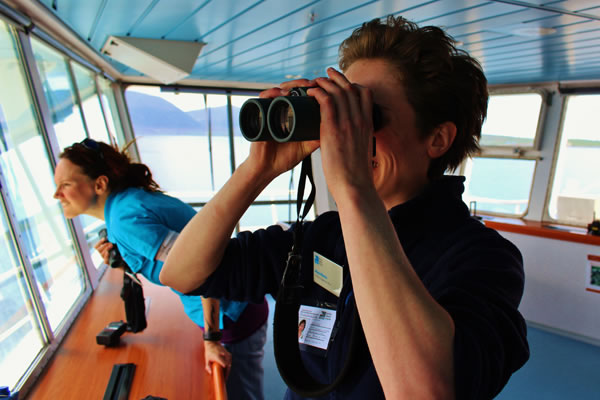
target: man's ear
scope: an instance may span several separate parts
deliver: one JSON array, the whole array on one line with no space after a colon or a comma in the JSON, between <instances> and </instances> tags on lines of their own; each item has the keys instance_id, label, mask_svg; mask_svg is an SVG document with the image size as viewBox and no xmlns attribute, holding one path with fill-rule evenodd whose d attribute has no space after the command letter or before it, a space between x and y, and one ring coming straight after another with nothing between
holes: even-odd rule
<instances>
[{"instance_id":1,"label":"man's ear","mask_svg":"<svg viewBox=\"0 0 600 400\"><path fill-rule=\"evenodd\" d=\"M100 195L105 193L109 190L108 185L108 181L109 183L108 177L104 175L102 175L97 178L96 179L94 188L97 195Z\"/></svg>"},{"instance_id":2,"label":"man's ear","mask_svg":"<svg viewBox=\"0 0 600 400\"><path fill-rule=\"evenodd\" d=\"M434 128L432 135L428 139L428 148L427 150L429 157L433 159L438 158L445 154L449 149L453 143L456 136L457 129L455 123L447 121Z\"/></svg>"}]
</instances>

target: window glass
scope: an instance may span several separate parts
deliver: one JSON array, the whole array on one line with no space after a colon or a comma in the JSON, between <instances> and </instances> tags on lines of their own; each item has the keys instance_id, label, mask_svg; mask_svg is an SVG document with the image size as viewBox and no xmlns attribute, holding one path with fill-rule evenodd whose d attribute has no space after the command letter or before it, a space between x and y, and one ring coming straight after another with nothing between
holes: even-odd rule
<instances>
[{"instance_id":1,"label":"window glass","mask_svg":"<svg viewBox=\"0 0 600 400\"><path fill-rule=\"evenodd\" d=\"M210 130L210 146L209 155L212 166L212 188L213 194L221 188L232 174L231 151L229 135L229 121L227 101L227 95L223 94L210 94L206 96L207 100L207 107L204 118L208 121ZM233 119L235 127L236 122ZM237 144L234 139L234 145Z\"/></svg>"},{"instance_id":2,"label":"window glass","mask_svg":"<svg viewBox=\"0 0 600 400\"><path fill-rule=\"evenodd\" d=\"M0 256L3 260L0 264L0 375L3 381L2 385L8 385L13 388L42 348L43 344L42 337L31 306L31 298L22 272L23 268L18 258L16 248L6 221L4 213L0 213L0 229L2 236L0 243Z\"/></svg>"},{"instance_id":3,"label":"window glass","mask_svg":"<svg viewBox=\"0 0 600 400\"><path fill-rule=\"evenodd\" d=\"M115 139L116 143L119 147L124 147L126 144L125 136L122 128L117 105L114 93L111 87L111 82L107 79L100 77L98 78L103 108L108 125L110 135Z\"/></svg>"},{"instance_id":4,"label":"window glass","mask_svg":"<svg viewBox=\"0 0 600 400\"><path fill-rule=\"evenodd\" d=\"M261 204L251 206L241 219L240 222L240 231L253 231L257 229L262 228L281 222L290 223L296 221L295 206L291 207L287 204L271 204L265 205ZM306 220L312 219L309 215Z\"/></svg>"},{"instance_id":5,"label":"window glass","mask_svg":"<svg viewBox=\"0 0 600 400\"><path fill-rule=\"evenodd\" d=\"M600 180L597 175L600 170L600 136L597 131L600 124L600 95L574 95L567 98L566 107L560 143L549 205L549 216L561 222L579 225L588 225L595 218L600 218Z\"/></svg>"},{"instance_id":6,"label":"window glass","mask_svg":"<svg viewBox=\"0 0 600 400\"><path fill-rule=\"evenodd\" d=\"M536 162L534 160L491 158L475 158L467 160L465 175L467 177L463 199L468 204L475 202L476 210L502 214L509 214L519 216L523 215L527 210Z\"/></svg>"},{"instance_id":7,"label":"window glass","mask_svg":"<svg viewBox=\"0 0 600 400\"><path fill-rule=\"evenodd\" d=\"M53 198L55 189L51 164L42 137L35 121L26 84L21 72L15 68L2 71L3 87L12 89L1 91L0 98L5 120L3 124L0 148L0 162L5 182L15 214L25 254L33 266L37 281L51 326L55 330L84 288L84 281L80 264L58 201Z\"/></svg>"},{"instance_id":8,"label":"window glass","mask_svg":"<svg viewBox=\"0 0 600 400\"><path fill-rule=\"evenodd\" d=\"M21 251L33 268L34 277L30 277L40 293L42 302L52 329L56 330L84 289L85 284L81 265L59 204L53 197L55 188L50 160L36 120L26 80L19 66L21 62L12 37L5 24L0 21L0 43L4 43L3 58L11 61L0 65L0 128L0 166L3 188L11 205L13 228L20 237ZM39 351L41 343L34 320L31 316L29 290L23 278L23 270L7 227L7 220L0 219L3 238L0 242L0 252L4 252L0 268L0 352L2 359L0 375L4 379L20 377Z\"/></svg>"},{"instance_id":9,"label":"window glass","mask_svg":"<svg viewBox=\"0 0 600 400\"><path fill-rule=\"evenodd\" d=\"M235 95L231 96L232 108L232 119L233 123L235 156L236 168L246 159L249 154L251 142L245 139L242 134L239 125L239 111L246 100L253 98L258 97L258 92L256 96L247 96Z\"/></svg>"},{"instance_id":10,"label":"window glass","mask_svg":"<svg viewBox=\"0 0 600 400\"><path fill-rule=\"evenodd\" d=\"M99 252L95 250L94 246L99 240L99 231L107 226L104 221L91 216L81 214L77 218L80 220L89 252L89 254L96 269L100 269L104 264L102 257Z\"/></svg>"},{"instance_id":11,"label":"window glass","mask_svg":"<svg viewBox=\"0 0 600 400\"><path fill-rule=\"evenodd\" d=\"M82 106L86 124L88 129L89 135L93 139L107 143L111 143L102 111L94 79L94 74L89 70L72 61L73 71L76 81Z\"/></svg>"},{"instance_id":12,"label":"window glass","mask_svg":"<svg viewBox=\"0 0 600 400\"><path fill-rule=\"evenodd\" d=\"M32 37L32 47L35 55L37 67L40 72L45 97L50 109L60 151L66 147L82 140L86 137L86 132L81 115L80 109L76 102L75 89L69 74L66 60L60 53ZM95 139L109 143L105 124L103 120L95 90L90 72L77 64L73 63L74 71L85 111L88 128ZM88 239L88 251L92 257L95 267L99 268L102 264L102 260L94 253L97 253L93 247L95 240ZM76 217L81 220L84 230L88 232L95 230L93 218Z\"/></svg>"},{"instance_id":13,"label":"window glass","mask_svg":"<svg viewBox=\"0 0 600 400\"><path fill-rule=\"evenodd\" d=\"M477 211L522 217L527 210L535 171L537 155L536 142L537 130L542 104L542 96L538 93L518 93L516 94L492 94L489 101L487 117L482 127L482 133L480 141L482 156L466 160L463 166L463 171L466 178L465 191L463 198L468 205L472 201ZM515 152L512 148L520 148Z\"/></svg>"},{"instance_id":14,"label":"window glass","mask_svg":"<svg viewBox=\"0 0 600 400\"><path fill-rule=\"evenodd\" d=\"M42 42L32 37L31 40L33 51L35 55L36 63L42 82L45 97L49 107L60 150L74 143L83 140L86 136L86 131L83 124L81 113L76 101L75 91L67 66L67 60L59 53Z\"/></svg>"},{"instance_id":15,"label":"window glass","mask_svg":"<svg viewBox=\"0 0 600 400\"><path fill-rule=\"evenodd\" d=\"M536 93L528 93L526 94L505 94L491 95L489 100L487 117L482 128L482 136L480 142L481 146L531 147L534 145L542 102L542 98L540 94Z\"/></svg>"},{"instance_id":16,"label":"window glass","mask_svg":"<svg viewBox=\"0 0 600 400\"><path fill-rule=\"evenodd\" d=\"M203 94L163 92L158 87L142 86L132 86L126 89L125 95L141 160L149 166L157 183L168 193L187 202L204 202L211 198L214 190L211 168L208 122L212 109L207 109ZM215 128L221 136L223 131Z\"/></svg>"}]
</instances>

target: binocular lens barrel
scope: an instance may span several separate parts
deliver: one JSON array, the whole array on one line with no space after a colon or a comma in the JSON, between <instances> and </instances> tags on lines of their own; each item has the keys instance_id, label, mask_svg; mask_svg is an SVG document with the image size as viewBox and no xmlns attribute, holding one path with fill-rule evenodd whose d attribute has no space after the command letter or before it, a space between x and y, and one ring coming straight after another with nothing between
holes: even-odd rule
<instances>
[{"instance_id":1,"label":"binocular lens barrel","mask_svg":"<svg viewBox=\"0 0 600 400\"><path fill-rule=\"evenodd\" d=\"M295 116L293 108L291 105L284 101L278 101L269 108L268 116L269 126L274 139L284 140L285 138L289 137L291 132L293 132L295 124Z\"/></svg>"},{"instance_id":2,"label":"binocular lens barrel","mask_svg":"<svg viewBox=\"0 0 600 400\"><path fill-rule=\"evenodd\" d=\"M240 128L243 135L248 141L276 141L281 143L293 141L299 141L318 140L320 135L320 106L315 98L307 95L294 95L290 96L281 96L274 99L267 99L255 98L247 100L241 107L239 116ZM382 123L381 113L378 106L374 104L373 115L374 130L380 130Z\"/></svg>"},{"instance_id":3,"label":"binocular lens barrel","mask_svg":"<svg viewBox=\"0 0 600 400\"><path fill-rule=\"evenodd\" d=\"M272 140L267 125L267 111L273 99L268 99L255 98L245 101L241 108L239 115L239 123L243 136L249 141L261 141Z\"/></svg>"},{"instance_id":4,"label":"binocular lens barrel","mask_svg":"<svg viewBox=\"0 0 600 400\"><path fill-rule=\"evenodd\" d=\"M239 117L240 128L243 136L249 141L275 141L280 142L314 140L319 138L320 111L318 102L313 97L303 96L304 97L294 96L288 97L283 96L273 99L267 99L255 98L247 100L241 107Z\"/></svg>"},{"instance_id":5,"label":"binocular lens barrel","mask_svg":"<svg viewBox=\"0 0 600 400\"><path fill-rule=\"evenodd\" d=\"M269 130L274 140L281 143L292 141L302 141L319 139L320 111L319 105L316 99L307 96L303 97L293 96L288 97L279 97L274 99L269 108L267 116L267 122Z\"/></svg>"}]
</instances>

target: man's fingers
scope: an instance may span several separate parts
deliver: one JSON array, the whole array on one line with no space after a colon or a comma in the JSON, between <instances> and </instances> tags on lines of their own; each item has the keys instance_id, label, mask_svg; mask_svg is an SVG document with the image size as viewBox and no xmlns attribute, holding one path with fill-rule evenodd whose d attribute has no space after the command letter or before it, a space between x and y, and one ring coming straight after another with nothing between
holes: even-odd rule
<instances>
[{"instance_id":1,"label":"man's fingers","mask_svg":"<svg viewBox=\"0 0 600 400\"><path fill-rule=\"evenodd\" d=\"M310 87L315 86L315 82L314 80L302 79L296 79L290 81L284 82L280 84L280 88L285 91L288 91L293 88L298 87Z\"/></svg>"}]
</instances>

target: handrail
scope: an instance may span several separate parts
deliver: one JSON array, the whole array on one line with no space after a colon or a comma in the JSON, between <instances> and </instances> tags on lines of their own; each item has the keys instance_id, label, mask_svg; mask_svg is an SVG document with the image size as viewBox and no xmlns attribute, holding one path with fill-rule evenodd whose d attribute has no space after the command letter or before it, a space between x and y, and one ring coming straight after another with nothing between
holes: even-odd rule
<instances>
[{"instance_id":1,"label":"handrail","mask_svg":"<svg viewBox=\"0 0 600 400\"><path fill-rule=\"evenodd\" d=\"M212 368L212 372L214 395L214 400L227 400L227 394L225 386L225 380L223 368L220 364L214 362L211 364Z\"/></svg>"}]
</instances>

